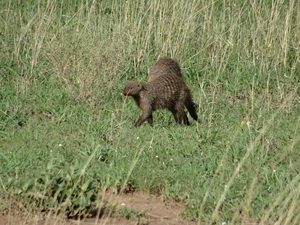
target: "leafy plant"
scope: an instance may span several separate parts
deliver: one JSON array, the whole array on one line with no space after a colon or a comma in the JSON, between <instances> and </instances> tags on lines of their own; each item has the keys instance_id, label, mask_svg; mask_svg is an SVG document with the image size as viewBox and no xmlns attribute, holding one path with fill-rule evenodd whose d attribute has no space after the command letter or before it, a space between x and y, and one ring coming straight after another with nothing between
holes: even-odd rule
<instances>
[{"instance_id":1,"label":"leafy plant","mask_svg":"<svg viewBox=\"0 0 300 225\"><path fill-rule=\"evenodd\" d=\"M99 198L97 193L97 189L93 182L85 173L79 165L75 167L71 166L52 167L52 162L47 164L46 169L38 178L29 180L23 184L21 188L15 190L13 195L10 197L18 197L23 196L33 204L35 204L37 208L43 211L48 211L63 212L68 217L86 216L96 209ZM12 190L17 187L11 186Z\"/></svg>"}]
</instances>

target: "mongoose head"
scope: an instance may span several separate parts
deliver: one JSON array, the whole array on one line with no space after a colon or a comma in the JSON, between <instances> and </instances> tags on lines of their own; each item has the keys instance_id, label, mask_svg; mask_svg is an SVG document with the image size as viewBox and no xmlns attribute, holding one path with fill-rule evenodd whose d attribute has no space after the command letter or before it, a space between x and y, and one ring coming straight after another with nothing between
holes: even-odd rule
<instances>
[{"instance_id":1,"label":"mongoose head","mask_svg":"<svg viewBox=\"0 0 300 225\"><path fill-rule=\"evenodd\" d=\"M124 88L122 92L123 95L128 96L133 96L138 94L142 88L142 83L137 81L130 81L126 83Z\"/></svg>"}]
</instances>

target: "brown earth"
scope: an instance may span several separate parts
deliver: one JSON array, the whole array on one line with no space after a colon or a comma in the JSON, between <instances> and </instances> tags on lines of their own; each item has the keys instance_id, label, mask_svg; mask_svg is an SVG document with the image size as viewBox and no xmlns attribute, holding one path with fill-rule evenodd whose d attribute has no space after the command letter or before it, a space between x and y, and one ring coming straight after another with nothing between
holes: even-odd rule
<instances>
[{"instance_id":1,"label":"brown earth","mask_svg":"<svg viewBox=\"0 0 300 225\"><path fill-rule=\"evenodd\" d=\"M115 206L113 211L120 211L123 207L137 212L145 212L145 214L137 219L127 219L122 216L116 218L109 216L111 212L104 213L104 216L91 218L87 218L82 220L64 219L59 216L55 216L51 215L47 216L41 216L36 214L20 212L20 210L16 210L15 207L5 208L5 210L0 209L0 225L67 225L94 225L98 224L117 225L117 224L132 225L142 224L149 225L189 225L196 224L196 221L184 220L179 215L185 210L185 206L183 203L179 203L175 201L165 201L159 197L149 197L149 194L137 192L127 194L117 195L107 192L102 193L103 198L107 200L110 204Z\"/></svg>"}]
</instances>

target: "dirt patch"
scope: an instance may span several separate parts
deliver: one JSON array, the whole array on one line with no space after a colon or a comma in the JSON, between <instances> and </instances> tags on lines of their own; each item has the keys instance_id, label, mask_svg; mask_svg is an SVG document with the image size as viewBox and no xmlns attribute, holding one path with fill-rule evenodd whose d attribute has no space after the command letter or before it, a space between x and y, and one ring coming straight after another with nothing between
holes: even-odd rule
<instances>
[{"instance_id":1,"label":"dirt patch","mask_svg":"<svg viewBox=\"0 0 300 225\"><path fill-rule=\"evenodd\" d=\"M162 224L175 225L189 225L196 224L196 222L188 220L184 220L179 216L185 209L185 204L172 201L165 201L159 197L150 197L148 193L136 192L127 194L117 195L107 192L102 193L103 198L107 200L112 207L113 211L116 212L127 210L130 214L139 213L138 217L127 219L121 214L117 217L107 216L112 214L113 212L105 212L103 217L99 217L87 218L82 220L64 219L59 216L52 216L54 215L44 216L34 215L30 213L19 212L14 209L10 209L6 207L5 211L1 210L0 219L0 225L14 225L12 224L21 225L29 224L36 225L89 225L102 224L115 225L119 224L130 225L137 224L158 225Z\"/></svg>"}]
</instances>

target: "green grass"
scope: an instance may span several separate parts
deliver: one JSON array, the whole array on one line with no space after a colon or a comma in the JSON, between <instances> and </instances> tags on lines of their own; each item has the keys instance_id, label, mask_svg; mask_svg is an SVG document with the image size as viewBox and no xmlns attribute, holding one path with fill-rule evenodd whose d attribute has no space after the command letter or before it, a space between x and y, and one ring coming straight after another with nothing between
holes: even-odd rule
<instances>
[{"instance_id":1,"label":"green grass","mask_svg":"<svg viewBox=\"0 0 300 225\"><path fill-rule=\"evenodd\" d=\"M66 2L58 1L30 1L22 2L6 1L1 3L1 15L0 92L0 187L2 197L23 199L28 209L66 211L69 216L101 204L101 196L96 196L98 190L110 188L117 190L142 190L187 202L187 208L183 216L211 223L227 222L233 224L249 219L264 223L299 224L300 137L299 133L300 115L300 72L299 68L300 5L295 1L281 3L269 1L254 2L248 1L188 1L122 1ZM139 128L134 128L133 123L141 113L132 99L123 97L120 93L126 81L132 79L146 81L148 69L158 57L166 55L176 58L182 67L185 79L193 94L200 121L188 127L176 125L171 113L166 111L154 112L154 128L145 123Z\"/></svg>"}]
</instances>

